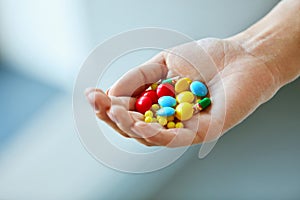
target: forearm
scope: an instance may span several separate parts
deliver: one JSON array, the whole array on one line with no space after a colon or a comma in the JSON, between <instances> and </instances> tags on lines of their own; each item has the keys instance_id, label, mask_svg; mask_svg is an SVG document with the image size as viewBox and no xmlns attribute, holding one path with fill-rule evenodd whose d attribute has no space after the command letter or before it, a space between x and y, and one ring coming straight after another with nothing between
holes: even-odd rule
<instances>
[{"instance_id":1,"label":"forearm","mask_svg":"<svg viewBox=\"0 0 300 200\"><path fill-rule=\"evenodd\" d=\"M239 43L243 48L247 52L263 61L273 75L278 88L299 77L300 73L300 0L284 0L277 5L269 14L257 23L245 31L232 38L231 38Z\"/></svg>"}]
</instances>

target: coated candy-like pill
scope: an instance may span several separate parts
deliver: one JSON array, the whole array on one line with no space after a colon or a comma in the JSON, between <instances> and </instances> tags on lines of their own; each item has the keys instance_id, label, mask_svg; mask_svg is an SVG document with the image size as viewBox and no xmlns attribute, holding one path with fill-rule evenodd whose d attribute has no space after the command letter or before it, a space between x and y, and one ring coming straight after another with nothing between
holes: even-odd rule
<instances>
[{"instance_id":1,"label":"coated candy-like pill","mask_svg":"<svg viewBox=\"0 0 300 200\"><path fill-rule=\"evenodd\" d=\"M141 96L150 97L152 101L152 103L157 103L158 99L158 97L156 91L152 90L150 90L143 92L141 95Z\"/></svg>"},{"instance_id":2,"label":"coated candy-like pill","mask_svg":"<svg viewBox=\"0 0 300 200\"><path fill-rule=\"evenodd\" d=\"M178 122L175 124L175 128L184 128L184 126L182 122Z\"/></svg>"},{"instance_id":3,"label":"coated candy-like pill","mask_svg":"<svg viewBox=\"0 0 300 200\"><path fill-rule=\"evenodd\" d=\"M170 121L174 121L174 116L173 115L168 117L167 118L167 119L170 123Z\"/></svg>"},{"instance_id":4,"label":"coated candy-like pill","mask_svg":"<svg viewBox=\"0 0 300 200\"><path fill-rule=\"evenodd\" d=\"M153 117L153 112L149 110L145 112L144 116L147 117Z\"/></svg>"},{"instance_id":5,"label":"coated candy-like pill","mask_svg":"<svg viewBox=\"0 0 300 200\"><path fill-rule=\"evenodd\" d=\"M163 96L159 98L158 101L159 105L162 107L174 107L176 104L176 99L170 96Z\"/></svg>"},{"instance_id":6,"label":"coated candy-like pill","mask_svg":"<svg viewBox=\"0 0 300 200\"><path fill-rule=\"evenodd\" d=\"M158 83L153 83L151 86L152 91L153 90L156 90L158 85Z\"/></svg>"},{"instance_id":7,"label":"coated candy-like pill","mask_svg":"<svg viewBox=\"0 0 300 200\"><path fill-rule=\"evenodd\" d=\"M136 111L137 111L143 114L151 108L152 104L152 99L150 97L146 97L142 96L143 97L138 98L135 104L135 107Z\"/></svg>"},{"instance_id":8,"label":"coated candy-like pill","mask_svg":"<svg viewBox=\"0 0 300 200\"><path fill-rule=\"evenodd\" d=\"M151 110L154 112L155 112L160 109L160 106L158 104L154 104L151 106Z\"/></svg>"},{"instance_id":9,"label":"coated candy-like pill","mask_svg":"<svg viewBox=\"0 0 300 200\"><path fill-rule=\"evenodd\" d=\"M152 117L148 116L147 116L144 121L147 123L151 123L152 121Z\"/></svg>"},{"instance_id":10,"label":"coated candy-like pill","mask_svg":"<svg viewBox=\"0 0 300 200\"><path fill-rule=\"evenodd\" d=\"M190 89L193 94L197 96L203 97L207 95L208 91L207 87L201 82L197 81L193 81L190 86Z\"/></svg>"},{"instance_id":11,"label":"coated candy-like pill","mask_svg":"<svg viewBox=\"0 0 300 200\"><path fill-rule=\"evenodd\" d=\"M178 80L175 85L175 91L178 93L185 91L186 91L188 90L190 85L187 79L183 78L182 78Z\"/></svg>"},{"instance_id":12,"label":"coated candy-like pill","mask_svg":"<svg viewBox=\"0 0 300 200\"><path fill-rule=\"evenodd\" d=\"M159 116L155 117L157 118L158 121L160 118L168 118L166 117L157 115Z\"/></svg>"},{"instance_id":13,"label":"coated candy-like pill","mask_svg":"<svg viewBox=\"0 0 300 200\"><path fill-rule=\"evenodd\" d=\"M176 99L178 103L186 102L188 103L192 103L194 101L194 97L193 93L192 93L189 91L185 91L183 92L182 92L176 96Z\"/></svg>"},{"instance_id":14,"label":"coated candy-like pill","mask_svg":"<svg viewBox=\"0 0 300 200\"><path fill-rule=\"evenodd\" d=\"M168 122L167 124L167 128L174 128L175 127L175 123L173 122Z\"/></svg>"},{"instance_id":15,"label":"coated candy-like pill","mask_svg":"<svg viewBox=\"0 0 300 200\"><path fill-rule=\"evenodd\" d=\"M186 77L184 78L190 85L192 82L192 80Z\"/></svg>"},{"instance_id":16,"label":"coated candy-like pill","mask_svg":"<svg viewBox=\"0 0 300 200\"><path fill-rule=\"evenodd\" d=\"M190 119L193 115L193 105L189 103L185 102L181 103L176 107L176 113L175 115L179 120L184 121Z\"/></svg>"},{"instance_id":17,"label":"coated candy-like pill","mask_svg":"<svg viewBox=\"0 0 300 200\"><path fill-rule=\"evenodd\" d=\"M175 84L176 82L180 77L181 76L177 76L175 77L163 80L162 83L164 83Z\"/></svg>"},{"instance_id":18,"label":"coated candy-like pill","mask_svg":"<svg viewBox=\"0 0 300 200\"><path fill-rule=\"evenodd\" d=\"M210 98L207 97L203 98L204 99L198 101L197 104L198 102L198 106L199 110L202 110L209 106L211 103L211 102Z\"/></svg>"},{"instance_id":19,"label":"coated candy-like pill","mask_svg":"<svg viewBox=\"0 0 300 200\"><path fill-rule=\"evenodd\" d=\"M157 90L156 90L158 98L162 97L163 96L170 96L174 97L175 96L175 92L174 88L171 84L165 83L164 84L160 84L157 88Z\"/></svg>"},{"instance_id":20,"label":"coated candy-like pill","mask_svg":"<svg viewBox=\"0 0 300 200\"><path fill-rule=\"evenodd\" d=\"M159 124L162 124L160 125L165 126L168 122L166 118L159 118L158 120Z\"/></svg>"},{"instance_id":21,"label":"coated candy-like pill","mask_svg":"<svg viewBox=\"0 0 300 200\"><path fill-rule=\"evenodd\" d=\"M160 109L159 109L156 114L159 116L164 116L166 117L174 115L175 111L175 109L171 107L164 107Z\"/></svg>"}]
</instances>

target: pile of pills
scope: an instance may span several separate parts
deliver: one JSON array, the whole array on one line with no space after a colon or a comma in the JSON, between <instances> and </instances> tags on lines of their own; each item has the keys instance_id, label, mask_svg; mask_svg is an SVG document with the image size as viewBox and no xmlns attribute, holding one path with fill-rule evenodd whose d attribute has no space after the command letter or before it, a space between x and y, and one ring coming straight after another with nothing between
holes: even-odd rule
<instances>
[{"instance_id":1,"label":"pile of pills","mask_svg":"<svg viewBox=\"0 0 300 200\"><path fill-rule=\"evenodd\" d=\"M199 81L193 81L188 78L175 77L169 79L163 80L153 84L137 98L135 105L135 110L145 115L144 120L147 123L158 123L167 128L184 128L182 121L189 120L195 114L209 106L211 104L211 100L207 96L208 90L205 84Z\"/></svg>"}]
</instances>

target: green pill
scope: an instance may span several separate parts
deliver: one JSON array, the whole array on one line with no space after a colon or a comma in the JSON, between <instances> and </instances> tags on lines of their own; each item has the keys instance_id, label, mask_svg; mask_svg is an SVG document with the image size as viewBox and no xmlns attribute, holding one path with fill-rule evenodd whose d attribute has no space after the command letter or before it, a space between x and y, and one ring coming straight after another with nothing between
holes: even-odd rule
<instances>
[{"instance_id":1,"label":"green pill","mask_svg":"<svg viewBox=\"0 0 300 200\"><path fill-rule=\"evenodd\" d=\"M170 78L171 79L166 79L161 82L163 83L167 83L172 84L173 80Z\"/></svg>"},{"instance_id":2,"label":"green pill","mask_svg":"<svg viewBox=\"0 0 300 200\"><path fill-rule=\"evenodd\" d=\"M198 108L199 106L200 110L202 110L209 106L211 103L211 102L210 98L206 97L202 99L197 102L198 104Z\"/></svg>"}]
</instances>

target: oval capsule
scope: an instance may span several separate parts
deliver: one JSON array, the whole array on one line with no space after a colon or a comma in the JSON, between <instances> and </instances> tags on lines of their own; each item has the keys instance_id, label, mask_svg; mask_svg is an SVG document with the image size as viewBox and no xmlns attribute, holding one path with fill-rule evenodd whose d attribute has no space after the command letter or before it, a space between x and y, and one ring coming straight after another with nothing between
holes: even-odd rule
<instances>
[{"instance_id":1,"label":"oval capsule","mask_svg":"<svg viewBox=\"0 0 300 200\"><path fill-rule=\"evenodd\" d=\"M188 80L186 78L182 78L178 80L175 85L175 91L178 93L185 91L186 91L188 90L190 85Z\"/></svg>"},{"instance_id":2,"label":"oval capsule","mask_svg":"<svg viewBox=\"0 0 300 200\"><path fill-rule=\"evenodd\" d=\"M192 93L189 91L185 91L183 92L182 92L176 96L176 99L178 103L184 103L182 102L192 103L194 101L194 97L193 93Z\"/></svg>"},{"instance_id":3,"label":"oval capsule","mask_svg":"<svg viewBox=\"0 0 300 200\"><path fill-rule=\"evenodd\" d=\"M151 108L152 104L152 100L151 98L146 96L141 96L143 97L138 98L135 104L135 109L139 112L143 114Z\"/></svg>"},{"instance_id":4,"label":"oval capsule","mask_svg":"<svg viewBox=\"0 0 300 200\"><path fill-rule=\"evenodd\" d=\"M158 99L158 97L156 91L152 90L149 90L144 92L140 95L142 96L151 98L153 104L154 102L154 104L157 103Z\"/></svg>"},{"instance_id":5,"label":"oval capsule","mask_svg":"<svg viewBox=\"0 0 300 200\"><path fill-rule=\"evenodd\" d=\"M184 126L182 122L178 122L175 124L175 128L184 128Z\"/></svg>"},{"instance_id":6,"label":"oval capsule","mask_svg":"<svg viewBox=\"0 0 300 200\"><path fill-rule=\"evenodd\" d=\"M207 107L211 104L211 102L210 98L207 97L203 98L204 99L198 101L197 104L198 102L198 108L201 110L205 109Z\"/></svg>"},{"instance_id":7,"label":"oval capsule","mask_svg":"<svg viewBox=\"0 0 300 200\"><path fill-rule=\"evenodd\" d=\"M163 96L170 96L174 97L175 96L175 92L174 88L171 84L165 83L164 84L160 84L157 88L156 90L158 98L159 98Z\"/></svg>"},{"instance_id":8,"label":"oval capsule","mask_svg":"<svg viewBox=\"0 0 300 200\"><path fill-rule=\"evenodd\" d=\"M176 99L170 96L162 96L164 97L160 97L158 100L158 104L162 107L174 107L176 104Z\"/></svg>"},{"instance_id":9,"label":"oval capsule","mask_svg":"<svg viewBox=\"0 0 300 200\"><path fill-rule=\"evenodd\" d=\"M207 87L201 82L197 81L193 81L190 86L190 89L193 94L197 96L203 97L207 95L208 91Z\"/></svg>"},{"instance_id":10,"label":"oval capsule","mask_svg":"<svg viewBox=\"0 0 300 200\"><path fill-rule=\"evenodd\" d=\"M159 109L156 114L156 115L160 116L164 116L166 117L174 115L175 111L175 109L171 107L164 107L160 109Z\"/></svg>"},{"instance_id":11,"label":"oval capsule","mask_svg":"<svg viewBox=\"0 0 300 200\"><path fill-rule=\"evenodd\" d=\"M193 105L189 103L185 102L181 103L176 107L176 112L175 116L180 120L182 121L190 119L193 115Z\"/></svg>"}]
</instances>

